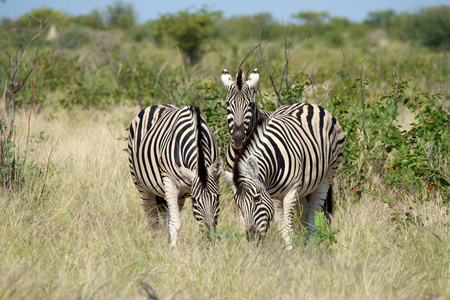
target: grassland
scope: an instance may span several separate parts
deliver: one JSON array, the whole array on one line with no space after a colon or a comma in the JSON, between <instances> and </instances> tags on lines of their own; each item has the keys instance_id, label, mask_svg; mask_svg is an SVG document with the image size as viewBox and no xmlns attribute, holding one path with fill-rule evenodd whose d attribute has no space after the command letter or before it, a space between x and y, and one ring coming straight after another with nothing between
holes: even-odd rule
<instances>
[{"instance_id":1,"label":"grassland","mask_svg":"<svg viewBox=\"0 0 450 300\"><path fill-rule=\"evenodd\" d=\"M143 211L128 172L127 154L122 150L127 143L116 139L126 134L124 129L139 109L131 107L115 107L108 111L78 110L54 112L50 110L31 115L30 132L34 140L30 160L45 162L53 148L48 181L48 193L41 198L37 197L38 189L24 189L13 194L3 191L0 195L0 299L156 299L211 299L450 299L450 217L448 208L432 201L419 205L423 226L391 221L393 209L390 205L367 193L357 200L339 185L347 179L338 175L335 192L336 208L329 230L340 230L336 235L337 243L327 246L298 242L292 251L286 252L279 234L272 230L262 246L257 246L238 236L226 235L214 242L204 241L193 219L189 202L182 213L182 226L177 249L169 250L167 230L161 229L151 233L147 227ZM221 211L219 229L241 233L237 209L232 202L232 190L225 182L221 182ZM29 114L19 114L17 121L17 144L24 146ZM395 210L406 210L411 204L409 197L395 199ZM396 198L397 192L392 190L387 194Z\"/></svg>"},{"instance_id":2,"label":"grassland","mask_svg":"<svg viewBox=\"0 0 450 300\"><path fill-rule=\"evenodd\" d=\"M150 35L142 39L132 38L131 29L97 29L74 25L52 42L42 37L36 64L32 67L37 42L33 42L22 60L18 76L23 79L28 69L33 71L17 96L18 108L11 140L4 135L11 123L11 99L1 86L1 142L12 142L14 149L2 148L2 158L15 158L17 163L27 153L26 164L15 164L17 184L12 189L0 184L0 299L394 299L450 299L450 196L448 159L450 155L450 66L447 52L442 49L429 49L417 43L397 39L383 29L354 24L341 34L341 44L331 43L328 36L298 30L299 36L286 36L288 48L281 33L248 55L259 41L248 36L247 27L235 27L247 31L240 40L232 29L226 38L216 37L203 44L205 52L197 66L187 64L180 50L171 41L159 42ZM127 136L126 128L139 109L139 101L145 106L163 103L199 105L223 147L227 140L225 92L219 76L224 67L234 74L245 57L242 67L246 72L257 66L260 71L257 100L260 107L274 109L277 101L270 75L287 103L306 101L323 104L338 119L346 134L346 150L334 187L335 210L327 232L332 241L310 238L306 244L299 233L294 238L294 250L287 252L279 232L271 228L262 246L245 240L230 187L221 179L221 210L218 232L213 241L205 240L193 218L189 199L182 213L182 226L176 249L168 249L168 231L162 228L150 232L138 196L129 174L125 140L117 138ZM11 59L23 45L23 37L4 27L0 48L1 78L8 78ZM291 79L299 75L288 91L282 83ZM11 166L0 161L1 174ZM282 76L287 56L289 60L286 77Z\"/></svg>"}]
</instances>

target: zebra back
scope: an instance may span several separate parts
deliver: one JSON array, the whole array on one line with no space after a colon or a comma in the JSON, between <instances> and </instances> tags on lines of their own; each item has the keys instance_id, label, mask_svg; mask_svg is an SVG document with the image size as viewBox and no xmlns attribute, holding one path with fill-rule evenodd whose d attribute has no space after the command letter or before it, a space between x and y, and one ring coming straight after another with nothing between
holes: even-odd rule
<instances>
[{"instance_id":1,"label":"zebra back","mask_svg":"<svg viewBox=\"0 0 450 300\"><path fill-rule=\"evenodd\" d=\"M233 173L236 181L240 181L246 171L246 161L249 156L255 156L258 160L260 167L260 178L272 196L283 197L287 189L291 188L297 184L296 180L301 180L301 187L299 197L307 195L319 185L324 182L330 185L342 158L345 140L342 129L336 119L322 107L317 105L304 103L303 104L285 105L276 110L268 120L260 119L256 128L252 131L251 136L245 144L235 162ZM293 174L292 170L299 171Z\"/></svg>"},{"instance_id":2,"label":"zebra back","mask_svg":"<svg viewBox=\"0 0 450 300\"><path fill-rule=\"evenodd\" d=\"M261 232L265 231L273 215L273 199L284 199L288 197L300 198L319 192L318 187L330 187L343 155L345 141L343 132L336 119L321 106L309 104L295 104L281 107L274 112L268 120L260 119L236 159L233 170L233 180L236 188L235 201L247 217L248 227L255 226ZM320 190L321 194L325 190Z\"/></svg>"}]
</instances>

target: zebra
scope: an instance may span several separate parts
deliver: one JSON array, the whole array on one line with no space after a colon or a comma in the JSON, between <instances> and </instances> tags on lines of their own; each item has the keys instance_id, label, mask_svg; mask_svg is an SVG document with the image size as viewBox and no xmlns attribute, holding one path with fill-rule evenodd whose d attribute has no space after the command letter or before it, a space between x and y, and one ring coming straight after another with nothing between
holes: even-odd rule
<instances>
[{"instance_id":1,"label":"zebra","mask_svg":"<svg viewBox=\"0 0 450 300\"><path fill-rule=\"evenodd\" d=\"M259 80L259 71L256 67L249 76L249 80L245 81L243 71L239 70L234 83L232 77L226 69L223 70L221 78L223 83L227 88L227 95L226 99L227 107L227 122L231 137L228 146L226 154L226 162L229 170L233 169L234 162L246 139L252 130L255 123L259 118L268 119L273 112L261 110L258 109L255 99L255 87ZM278 224L282 218L282 208L280 202L275 201L275 219Z\"/></svg>"},{"instance_id":2,"label":"zebra","mask_svg":"<svg viewBox=\"0 0 450 300\"><path fill-rule=\"evenodd\" d=\"M200 227L204 227L210 230L217 225L219 210L219 194L218 181L222 164L222 159L219 154L218 145L213 133L206 123L202 118L198 107L166 105L158 105L149 107L141 111L133 120L129 128L128 148L130 173L133 181L140 194L141 203L145 212L150 228L155 227L159 222L159 216L168 210L166 217L168 221L170 246L175 247L177 239L177 234L181 227L180 212L184 205L185 198L191 197L193 214Z\"/></svg>"},{"instance_id":3,"label":"zebra","mask_svg":"<svg viewBox=\"0 0 450 300\"><path fill-rule=\"evenodd\" d=\"M226 98L227 108L227 125L231 136L226 153L226 161L229 171L233 168L235 158L239 152L252 129L254 124L259 118L263 118L267 119L272 113L258 109L255 99L255 86L259 79L259 71L255 68L246 82L242 70L239 70L235 82L232 81L232 77L226 69L223 70L221 77L223 83L227 88L227 94Z\"/></svg>"},{"instance_id":4,"label":"zebra","mask_svg":"<svg viewBox=\"0 0 450 300\"><path fill-rule=\"evenodd\" d=\"M246 226L247 238L256 236L264 237L275 212L276 202L280 202L283 209L283 225L281 229L282 236L288 249L292 249L291 235L293 228L294 209L298 198L303 206L309 232L316 233L314 213L319 210L323 210L326 199L330 196L330 188L334 177L343 155L345 142L344 134L338 122L329 112L319 105L305 103L281 106L267 119L262 118L258 120L239 154L236 158L232 173L224 172L228 182L233 182L235 195L234 200L241 211Z\"/></svg>"}]
</instances>

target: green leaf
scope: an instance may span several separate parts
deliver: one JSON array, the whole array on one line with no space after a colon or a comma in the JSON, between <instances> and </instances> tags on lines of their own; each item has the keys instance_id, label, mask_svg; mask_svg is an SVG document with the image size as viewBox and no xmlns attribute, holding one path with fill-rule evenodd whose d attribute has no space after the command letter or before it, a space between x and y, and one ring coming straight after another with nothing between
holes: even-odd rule
<instances>
[{"instance_id":1,"label":"green leaf","mask_svg":"<svg viewBox=\"0 0 450 300\"><path fill-rule=\"evenodd\" d=\"M450 183L443 178L441 178L443 177L439 178L440 183L442 186L446 186L446 187L450 186Z\"/></svg>"},{"instance_id":2,"label":"green leaf","mask_svg":"<svg viewBox=\"0 0 450 300\"><path fill-rule=\"evenodd\" d=\"M382 200L382 198L388 198L388 195L385 193L383 192L379 194L378 197L379 200Z\"/></svg>"}]
</instances>

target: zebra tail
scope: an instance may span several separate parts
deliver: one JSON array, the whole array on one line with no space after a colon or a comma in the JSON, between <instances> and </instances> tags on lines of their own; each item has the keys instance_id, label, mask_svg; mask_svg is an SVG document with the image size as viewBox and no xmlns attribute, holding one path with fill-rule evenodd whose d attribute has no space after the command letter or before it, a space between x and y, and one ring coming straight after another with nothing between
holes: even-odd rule
<instances>
[{"instance_id":1,"label":"zebra tail","mask_svg":"<svg viewBox=\"0 0 450 300\"><path fill-rule=\"evenodd\" d=\"M325 200L324 209L325 214L328 220L331 221L331 216L333 208L332 186L331 185L328 189L327 196Z\"/></svg>"},{"instance_id":2,"label":"zebra tail","mask_svg":"<svg viewBox=\"0 0 450 300\"><path fill-rule=\"evenodd\" d=\"M199 179L203 187L206 187L207 178L207 171L205 163L205 158L202 143L203 136L202 127L202 120L200 110L198 106L191 107L192 110L195 115L197 129L196 127L197 137L196 136L197 144L197 164L198 170L197 168Z\"/></svg>"}]
</instances>

